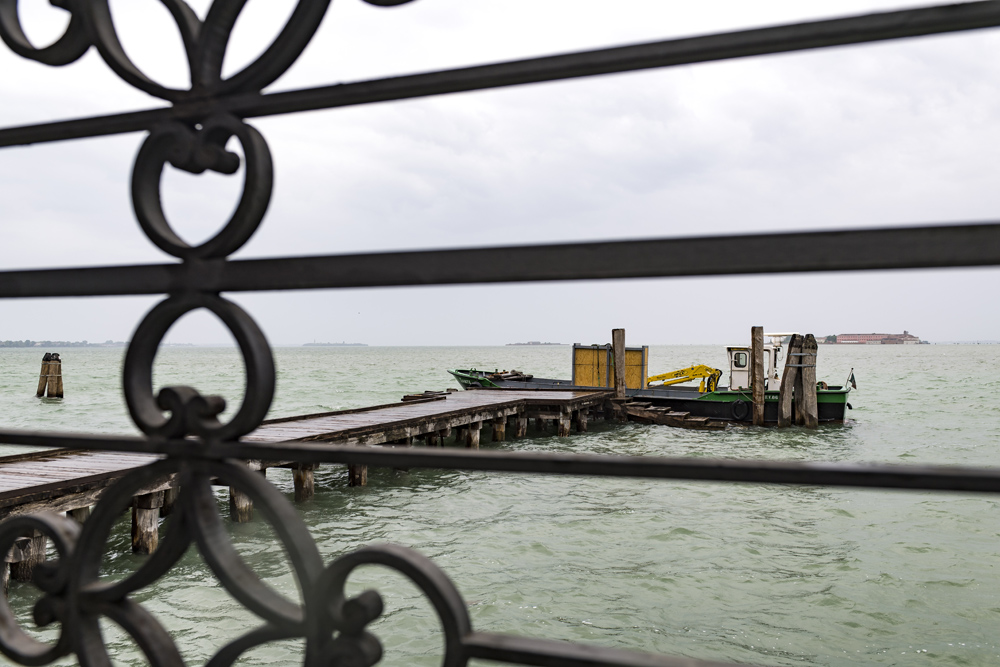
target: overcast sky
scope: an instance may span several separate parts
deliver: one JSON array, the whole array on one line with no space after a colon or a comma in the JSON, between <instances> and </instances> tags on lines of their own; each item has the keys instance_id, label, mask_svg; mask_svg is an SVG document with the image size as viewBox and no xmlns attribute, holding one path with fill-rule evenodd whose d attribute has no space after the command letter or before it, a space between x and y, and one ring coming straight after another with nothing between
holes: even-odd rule
<instances>
[{"instance_id":1,"label":"overcast sky","mask_svg":"<svg viewBox=\"0 0 1000 667\"><path fill-rule=\"evenodd\" d=\"M276 166L272 206L260 229L236 258L384 250L995 220L1000 201L995 164L1000 137L1000 32L993 30L651 71L253 120L269 142ZM907 330L931 341L999 338L998 270L929 271L537 284L509 286L351 290L235 295L276 344L345 340L387 345L471 345L533 340L589 342L609 340L611 327L625 327L631 344L720 343L747 339L750 325L820 334ZM284 90L710 32L914 6L898 2L866 0L787 2L624 0L424 0L386 10L353 0L336 0L304 57L269 90ZM172 261L145 238L134 219L128 194L130 169L143 135L132 135L0 150L0 268L123 264ZM52 68L21 59L0 44L0 127L161 106L117 78L93 50L69 68ZM125 340L156 298L8 301L0 304L0 339ZM111 0L121 40L132 58L155 81L186 87L186 62L173 21L157 0ZM176 229L192 243L213 235L234 205L241 177L195 176L168 168L164 188L167 212ZM225 63L232 73L265 48L295 4L289 0L256 0L242 14ZM216 343L228 341L226 332L208 316L189 315L170 332L170 342ZM59 34L63 12L23 1L26 29L39 45ZM209 2L191 2L202 15Z\"/></svg>"}]
</instances>

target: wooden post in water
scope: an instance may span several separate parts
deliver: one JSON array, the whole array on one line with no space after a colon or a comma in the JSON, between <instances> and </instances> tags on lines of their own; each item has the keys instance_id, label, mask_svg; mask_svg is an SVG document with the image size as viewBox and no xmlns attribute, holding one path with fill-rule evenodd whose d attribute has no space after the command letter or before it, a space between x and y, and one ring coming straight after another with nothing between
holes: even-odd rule
<instances>
[{"instance_id":1,"label":"wooden post in water","mask_svg":"<svg viewBox=\"0 0 1000 667\"><path fill-rule=\"evenodd\" d=\"M466 448L479 449L480 441L480 433L482 425L482 422L471 422L467 430L466 443Z\"/></svg>"},{"instance_id":2,"label":"wooden post in water","mask_svg":"<svg viewBox=\"0 0 1000 667\"><path fill-rule=\"evenodd\" d=\"M518 413L516 423L515 438L522 438L526 437L528 425L528 418L526 412Z\"/></svg>"},{"instance_id":3,"label":"wooden post in water","mask_svg":"<svg viewBox=\"0 0 1000 667\"><path fill-rule=\"evenodd\" d=\"M585 408L580 410L575 413L575 419L577 431L579 433L583 433L587 431L587 426L588 416L587 409Z\"/></svg>"},{"instance_id":4,"label":"wooden post in water","mask_svg":"<svg viewBox=\"0 0 1000 667\"><path fill-rule=\"evenodd\" d=\"M46 559L45 553L47 545L47 537L38 531L33 531L31 536L18 539L6 559L10 562L9 577L17 581L24 582L31 582L34 567Z\"/></svg>"},{"instance_id":5,"label":"wooden post in water","mask_svg":"<svg viewBox=\"0 0 1000 667\"><path fill-rule=\"evenodd\" d=\"M309 463L298 463L293 468L294 498L295 502L303 502L311 500L314 496L315 491L314 480L314 476L315 464Z\"/></svg>"},{"instance_id":6,"label":"wooden post in water","mask_svg":"<svg viewBox=\"0 0 1000 667\"><path fill-rule=\"evenodd\" d=\"M58 353L53 353L50 360L47 387L47 394L49 398L63 398L63 383L61 371L61 361Z\"/></svg>"},{"instance_id":7,"label":"wooden post in water","mask_svg":"<svg viewBox=\"0 0 1000 667\"><path fill-rule=\"evenodd\" d=\"M751 350L750 383L752 398L752 423L756 426L764 426L765 388L765 379L763 337L763 326L753 326L751 330Z\"/></svg>"},{"instance_id":8,"label":"wooden post in water","mask_svg":"<svg viewBox=\"0 0 1000 667\"><path fill-rule=\"evenodd\" d=\"M492 440L495 442L501 442L505 440L506 424L506 417L500 417L493 420L492 425Z\"/></svg>"},{"instance_id":9,"label":"wooden post in water","mask_svg":"<svg viewBox=\"0 0 1000 667\"><path fill-rule=\"evenodd\" d=\"M801 359L802 366L801 370L802 394L801 402L802 406L802 420L801 424L807 428L818 428L818 408L817 395L816 364L818 347L817 342L813 334L807 334L803 342ZM799 402L798 396L795 401Z\"/></svg>"},{"instance_id":10,"label":"wooden post in water","mask_svg":"<svg viewBox=\"0 0 1000 667\"><path fill-rule=\"evenodd\" d=\"M800 368L796 365L801 363L802 342L803 338L798 334L794 334L791 338L786 356L786 360L779 392L778 427L789 427L792 423L792 416L794 388L798 379Z\"/></svg>"},{"instance_id":11,"label":"wooden post in water","mask_svg":"<svg viewBox=\"0 0 1000 667\"><path fill-rule=\"evenodd\" d=\"M132 510L132 552L138 554L152 554L158 546L158 534L160 510L163 504L163 491L140 495L133 497Z\"/></svg>"},{"instance_id":12,"label":"wooden post in water","mask_svg":"<svg viewBox=\"0 0 1000 667\"><path fill-rule=\"evenodd\" d=\"M67 517L71 518L81 525L89 518L92 508L90 505L82 508L73 509L66 512Z\"/></svg>"},{"instance_id":13,"label":"wooden post in water","mask_svg":"<svg viewBox=\"0 0 1000 667\"><path fill-rule=\"evenodd\" d=\"M614 367L614 389L616 398L624 398L626 386L625 377L625 329L612 329L612 340Z\"/></svg>"},{"instance_id":14,"label":"wooden post in water","mask_svg":"<svg viewBox=\"0 0 1000 667\"><path fill-rule=\"evenodd\" d=\"M174 485L165 490L164 491L164 495L163 504L160 508L160 517L166 517L172 514L173 510L178 498L180 489L178 485Z\"/></svg>"},{"instance_id":15,"label":"wooden post in water","mask_svg":"<svg viewBox=\"0 0 1000 667\"><path fill-rule=\"evenodd\" d=\"M560 414L558 421L558 426L557 435L560 437L567 437L571 434L572 413L564 409Z\"/></svg>"},{"instance_id":16,"label":"wooden post in water","mask_svg":"<svg viewBox=\"0 0 1000 667\"><path fill-rule=\"evenodd\" d=\"M253 503L251 498L242 490L230 485L229 507L230 505L230 518L233 522L240 523L244 523L252 521L253 517ZM263 471L260 460L248 460L244 462L250 470L257 471L266 475L266 470Z\"/></svg>"},{"instance_id":17,"label":"wooden post in water","mask_svg":"<svg viewBox=\"0 0 1000 667\"><path fill-rule=\"evenodd\" d=\"M348 466L349 486L354 487L367 486L367 465L361 464L349 464Z\"/></svg>"},{"instance_id":18,"label":"wooden post in water","mask_svg":"<svg viewBox=\"0 0 1000 667\"><path fill-rule=\"evenodd\" d=\"M39 380L36 393L36 397L44 397L48 381L49 369L51 357L51 353L45 353L42 361Z\"/></svg>"}]
</instances>

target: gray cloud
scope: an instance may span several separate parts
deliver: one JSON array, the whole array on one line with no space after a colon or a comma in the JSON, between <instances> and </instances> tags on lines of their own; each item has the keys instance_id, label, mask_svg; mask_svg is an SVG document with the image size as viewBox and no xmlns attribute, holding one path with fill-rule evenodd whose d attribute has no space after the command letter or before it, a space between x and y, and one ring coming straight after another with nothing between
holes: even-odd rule
<instances>
[{"instance_id":1,"label":"gray cloud","mask_svg":"<svg viewBox=\"0 0 1000 667\"><path fill-rule=\"evenodd\" d=\"M678 68L252 121L267 137L276 160L276 190L264 226L237 256L252 257L396 249L993 219L1000 201L991 166L998 137L997 31L980 32ZM276 343L298 343L316 338L388 344L475 344L537 339L602 341L611 327L626 325L632 341L653 343L742 341L750 324L823 333L909 329L929 339L998 338L996 309L980 307L982 290L998 284L995 270L777 277L330 292L239 296ZM902 7L899 2L712 2L677 5L645 0L559 2L423 0L390 11L339 0L301 61L273 87L277 90L781 22ZM128 197L128 175L140 135L0 151L0 264L8 268L166 261L135 225ZM67 69L44 68L0 49L0 123L4 126L159 105L116 79L94 52ZM0 304L4 338L119 338L129 335L148 299L101 299L59 304L60 318L40 301ZM238 179L171 173L165 179L165 205L178 230L189 239L205 238L225 220L238 194ZM185 74L176 34L164 29L157 3L112 2L126 48L150 74L182 86ZM236 29L227 66L231 71L263 49L294 2L251 3ZM195 317L172 334L196 342L219 342L222 331ZM57 33L41 14L30 25L41 39ZM811 297L790 309L783 297L793 286Z\"/></svg>"}]
</instances>

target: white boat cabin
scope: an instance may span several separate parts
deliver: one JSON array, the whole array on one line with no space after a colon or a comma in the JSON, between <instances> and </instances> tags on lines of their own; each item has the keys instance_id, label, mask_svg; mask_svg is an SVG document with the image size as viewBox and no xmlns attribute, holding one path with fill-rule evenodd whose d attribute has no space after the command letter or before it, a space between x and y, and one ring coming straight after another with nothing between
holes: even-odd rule
<instances>
[{"instance_id":1,"label":"white boat cabin","mask_svg":"<svg viewBox=\"0 0 1000 667\"><path fill-rule=\"evenodd\" d=\"M729 390L750 389L750 364L751 346L728 346L727 351L730 369ZM778 390L781 382L778 372L779 363L781 356L781 343L784 338L793 334L787 333L765 333L763 338L771 340L763 344L763 351L765 371L765 388L769 390Z\"/></svg>"}]
</instances>

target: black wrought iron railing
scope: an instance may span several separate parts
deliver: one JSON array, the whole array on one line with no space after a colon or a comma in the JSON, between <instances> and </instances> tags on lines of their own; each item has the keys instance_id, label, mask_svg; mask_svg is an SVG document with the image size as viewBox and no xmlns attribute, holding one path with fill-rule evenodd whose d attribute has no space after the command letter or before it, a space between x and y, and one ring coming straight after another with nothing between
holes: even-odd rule
<instances>
[{"instance_id":1,"label":"black wrought iron railing","mask_svg":"<svg viewBox=\"0 0 1000 667\"><path fill-rule=\"evenodd\" d=\"M224 587L260 619L260 626L220 649L209 665L228 665L253 646L288 638L305 639L305 664L373 665L381 656L378 640L364 629L382 612L377 592L346 598L344 580L358 565L381 562L415 581L441 616L446 640L445 665L462 665L475 658L530 665L691 665L698 661L474 631L461 596L439 568L413 551L393 546L367 547L326 564L293 506L264 479L235 460L255 459L484 470L534 474L588 475L999 493L1000 470L612 457L557 454L336 447L304 443L264 445L239 441L263 421L274 393L275 371L270 347L252 317L220 292L386 286L1000 265L1000 223L669 239L228 261L260 225L272 193L272 164L267 142L245 119L249 118L662 67L1000 26L1000 1L987 1L891 12L650 43L273 94L261 92L292 65L317 31L330 0L301 0L270 47L242 71L223 79L222 64L231 32L245 2L215 0L203 21L181 0L161 0L179 27L192 78L189 90L170 89L150 79L129 60L116 35L107 0L52 0L72 17L64 34L47 48L34 48L20 27L17 0L0 0L0 36L16 54L54 67L72 63L93 47L124 82L170 104L158 109L0 130L0 147L133 132L147 133L132 170L132 202L139 225L156 246L182 261L173 264L0 272L0 298L138 294L166 294L137 327L127 353L122 384L129 411L144 438L2 431L2 444L160 453L163 460L127 475L104 494L84 527L55 514L13 517L0 524L0 553L6 553L24 531L40 531L51 540L59 556L36 569L35 583L44 595L34 610L38 624L61 623L59 639L51 646L37 642L19 627L5 602L0 601L0 651L24 665L42 665L73 653L82 664L110 665L98 624L105 617L124 627L154 665L184 664L173 639L131 595L163 576L193 542ZM218 421L225 401L187 387L169 387L154 395L151 365L166 330L187 312L205 308L219 317L237 340L246 366L246 398L231 421ZM238 207L219 233L201 245L190 246L173 232L160 203L160 178L166 164L191 172L237 173L242 160L224 147L235 136L243 149L244 186ZM110 585L99 579L99 564L110 528L138 490L167 475L177 475L183 490L161 547L131 577ZM257 579L228 540L210 488L218 480L242 488L273 525L289 554L304 597L300 605L284 599ZM722 252L732 259L723 268L709 260ZM376 5L401 5L409 0L365 0Z\"/></svg>"}]
</instances>

